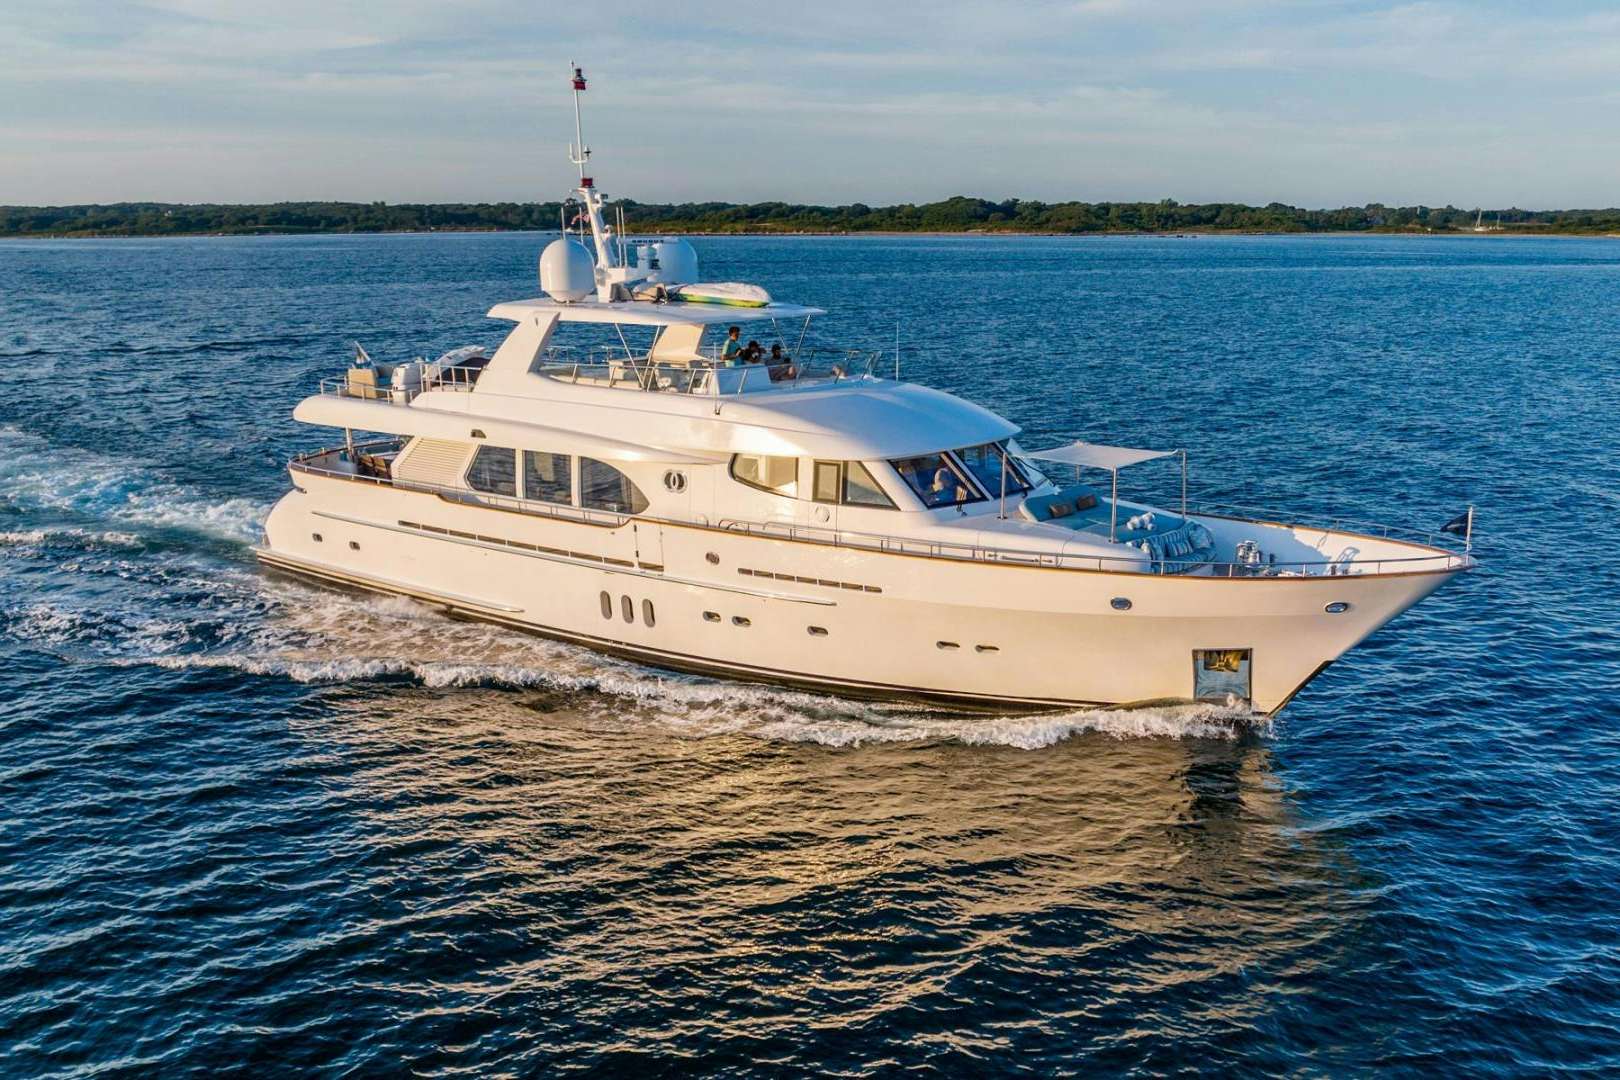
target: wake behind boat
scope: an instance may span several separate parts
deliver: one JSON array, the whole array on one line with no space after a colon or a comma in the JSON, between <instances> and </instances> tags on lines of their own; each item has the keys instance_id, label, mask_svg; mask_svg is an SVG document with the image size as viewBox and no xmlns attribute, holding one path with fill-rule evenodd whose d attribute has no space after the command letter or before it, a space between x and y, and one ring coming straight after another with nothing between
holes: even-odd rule
<instances>
[{"instance_id":1,"label":"wake behind boat","mask_svg":"<svg viewBox=\"0 0 1620 1080\"><path fill-rule=\"evenodd\" d=\"M998 708L1062 707L1172 700L1236 700L1273 713L1334 659L1474 562L1467 543L1373 527L1320 527L1187 506L1185 454L1074 442L1038 451L1020 446L1017 425L960 397L877 375L877 354L814 351L803 344L819 309L781 302L749 283L702 283L696 252L682 239L632 241L608 223L581 138L574 149L583 232L553 241L540 256L541 297L497 304L488 314L514 325L492 356L470 346L433 362L375 363L360 350L354 368L296 407L296 420L345 431L343 444L294 458L293 489L275 505L257 556L268 566L343 585L415 597L447 609L666 667L842 693ZM1119 471L1170 456L1183 468L1180 504L1161 508L1119 497ZM562 326L599 333L601 345L579 349L555 340ZM775 341L769 355L741 344L756 335ZM584 76L574 69L576 124ZM388 436L357 443L354 431Z\"/></svg>"}]
</instances>

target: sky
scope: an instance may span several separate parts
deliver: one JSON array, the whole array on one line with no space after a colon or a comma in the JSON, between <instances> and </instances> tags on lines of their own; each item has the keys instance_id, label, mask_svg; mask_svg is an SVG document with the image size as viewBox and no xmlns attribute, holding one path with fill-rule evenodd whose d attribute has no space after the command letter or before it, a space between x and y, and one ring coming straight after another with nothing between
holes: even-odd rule
<instances>
[{"instance_id":1,"label":"sky","mask_svg":"<svg viewBox=\"0 0 1620 1080\"><path fill-rule=\"evenodd\" d=\"M569 62L586 68L585 127L600 188L642 201L926 202L962 193L990 198L1279 202L1311 207L1367 204L1566 208L1620 205L1620 4L1545 0L1540 3L1344 0L1083 0L954 4L831 0L558 4L534 0L153 0L147 3L10 0L0 6L0 205L118 201L251 202L316 199L451 202L557 200L571 187Z\"/></svg>"}]
</instances>

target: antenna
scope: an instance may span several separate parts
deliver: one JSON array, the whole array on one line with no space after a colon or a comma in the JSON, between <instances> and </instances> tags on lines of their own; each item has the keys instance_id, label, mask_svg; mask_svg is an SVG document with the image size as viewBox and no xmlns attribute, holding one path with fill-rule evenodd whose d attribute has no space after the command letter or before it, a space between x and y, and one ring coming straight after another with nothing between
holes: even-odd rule
<instances>
[{"instance_id":1,"label":"antenna","mask_svg":"<svg viewBox=\"0 0 1620 1080\"><path fill-rule=\"evenodd\" d=\"M895 334L895 380L900 381L901 362L900 339L900 323L897 318Z\"/></svg>"},{"instance_id":2,"label":"antenna","mask_svg":"<svg viewBox=\"0 0 1620 1080\"><path fill-rule=\"evenodd\" d=\"M570 161L578 167L582 187L586 185L585 167L590 156L590 149L583 144L580 94L586 90L586 81L581 68L574 64L572 82L576 127L576 142L570 145Z\"/></svg>"}]
</instances>

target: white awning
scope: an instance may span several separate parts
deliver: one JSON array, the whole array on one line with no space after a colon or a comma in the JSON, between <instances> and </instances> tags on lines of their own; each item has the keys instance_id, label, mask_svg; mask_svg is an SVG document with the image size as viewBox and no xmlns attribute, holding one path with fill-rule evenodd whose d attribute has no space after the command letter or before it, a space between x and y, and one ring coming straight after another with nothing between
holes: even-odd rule
<instances>
[{"instance_id":1,"label":"white awning","mask_svg":"<svg viewBox=\"0 0 1620 1080\"><path fill-rule=\"evenodd\" d=\"M799 319L824 314L824 309L774 302L762 307L743 307L712 303L672 301L660 304L647 301L618 301L607 303L591 300L566 303L538 298L497 304L487 312L491 318L519 321L533 314L556 314L561 321L627 325L662 326L674 324L724 325L780 319Z\"/></svg>"},{"instance_id":2,"label":"white awning","mask_svg":"<svg viewBox=\"0 0 1620 1080\"><path fill-rule=\"evenodd\" d=\"M1166 451L1118 447L1077 441L1070 444L1042 451L1025 452L1022 456L1045 461L1052 461L1071 465L1092 467L1109 470L1115 470L1146 461L1175 455L1180 452L1175 450Z\"/></svg>"}]
</instances>

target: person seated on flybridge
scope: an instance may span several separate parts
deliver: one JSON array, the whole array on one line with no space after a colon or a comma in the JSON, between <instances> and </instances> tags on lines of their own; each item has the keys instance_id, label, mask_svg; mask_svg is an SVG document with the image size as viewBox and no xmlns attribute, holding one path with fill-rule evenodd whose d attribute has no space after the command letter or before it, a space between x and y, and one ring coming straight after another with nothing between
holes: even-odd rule
<instances>
[{"instance_id":1,"label":"person seated on flybridge","mask_svg":"<svg viewBox=\"0 0 1620 1080\"><path fill-rule=\"evenodd\" d=\"M781 343L772 344L767 364L771 381L792 380L797 372L784 352Z\"/></svg>"}]
</instances>

